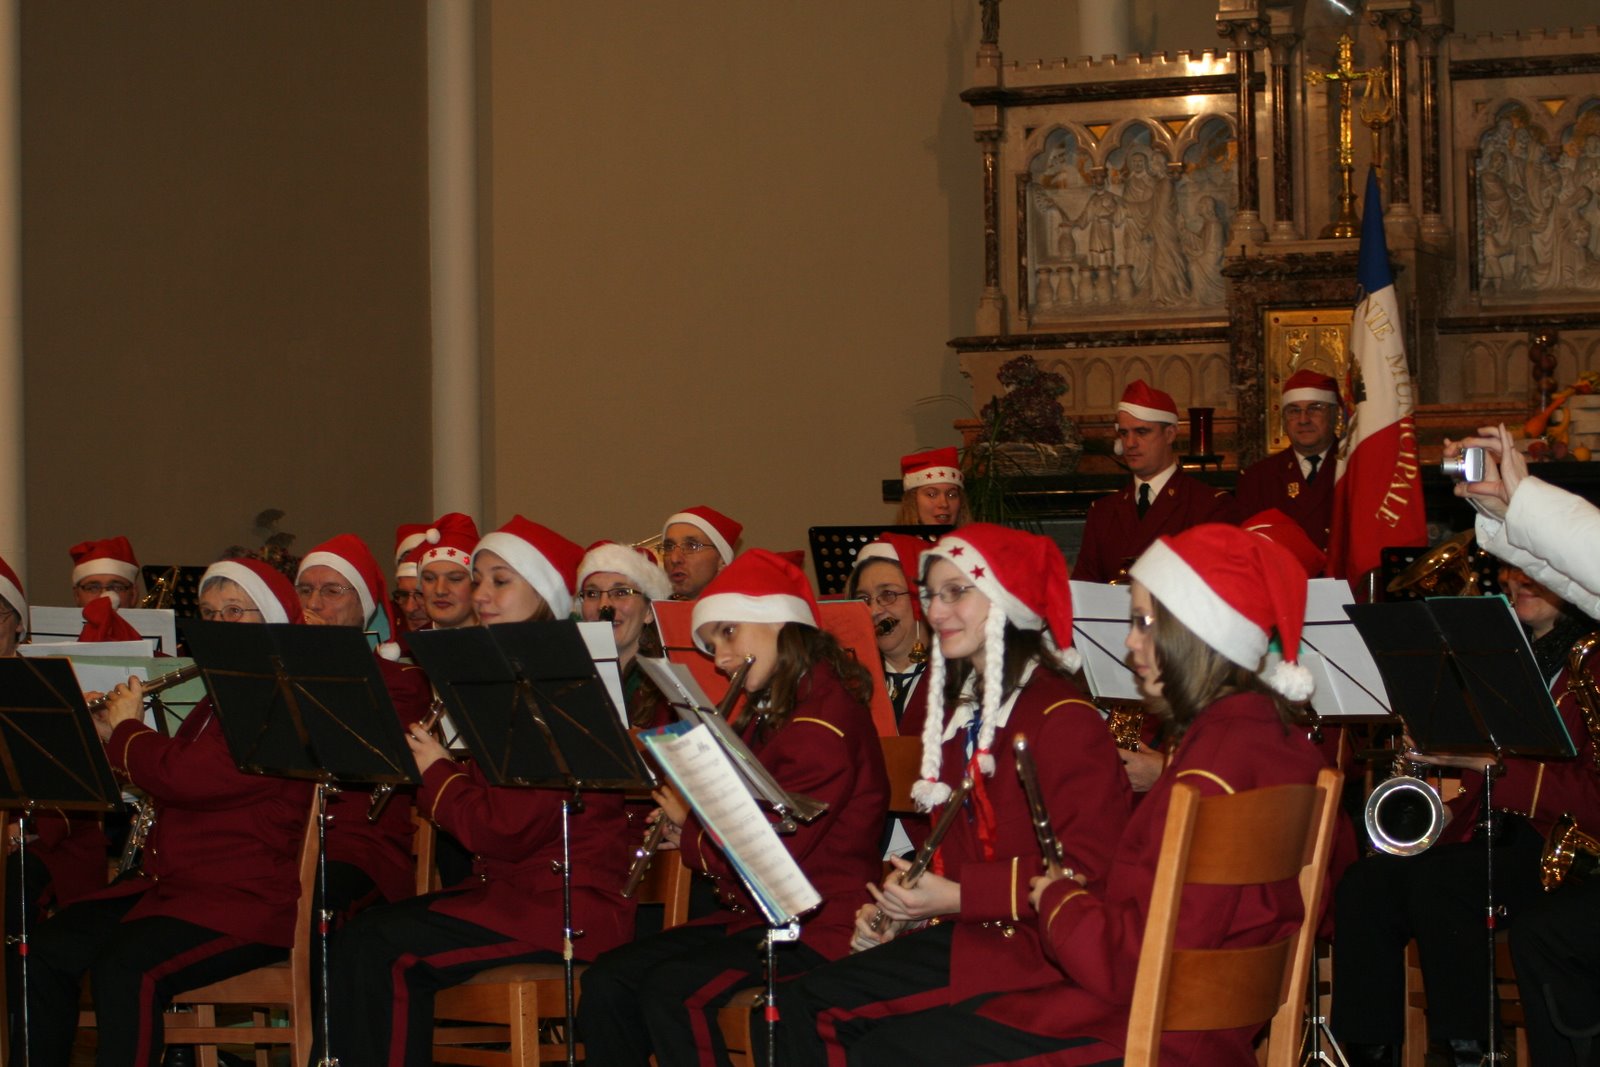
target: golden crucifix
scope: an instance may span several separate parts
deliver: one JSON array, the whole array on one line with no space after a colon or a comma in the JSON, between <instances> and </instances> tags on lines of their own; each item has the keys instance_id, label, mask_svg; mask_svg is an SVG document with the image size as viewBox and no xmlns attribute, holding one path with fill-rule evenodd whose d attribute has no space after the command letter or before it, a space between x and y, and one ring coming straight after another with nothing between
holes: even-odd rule
<instances>
[{"instance_id":1,"label":"golden crucifix","mask_svg":"<svg viewBox=\"0 0 1600 1067\"><path fill-rule=\"evenodd\" d=\"M1353 148L1353 92L1355 82L1377 79L1384 75L1383 67L1359 71L1353 65L1353 40L1347 32L1341 36L1337 45L1337 65L1331 71L1308 70L1305 74L1306 83L1314 86L1333 81L1339 85L1339 152L1338 159L1341 176L1340 210L1336 219L1321 231L1320 238L1353 237L1359 233L1359 222L1354 208L1356 197L1353 188L1354 157Z\"/></svg>"}]
</instances>

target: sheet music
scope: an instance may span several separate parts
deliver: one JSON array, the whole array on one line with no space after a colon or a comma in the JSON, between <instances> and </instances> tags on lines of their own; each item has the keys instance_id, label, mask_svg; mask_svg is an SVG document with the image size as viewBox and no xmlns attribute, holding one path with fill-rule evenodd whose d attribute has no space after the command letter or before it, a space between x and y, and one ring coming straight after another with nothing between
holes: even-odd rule
<instances>
[{"instance_id":1,"label":"sheet music","mask_svg":"<svg viewBox=\"0 0 1600 1067\"><path fill-rule=\"evenodd\" d=\"M1376 663L1360 635L1344 611L1344 605L1355 603L1349 585L1342 579L1314 579L1309 582L1307 605L1299 660L1313 675L1316 688L1310 704L1322 718L1388 716L1391 712L1389 696Z\"/></svg>"},{"instance_id":2,"label":"sheet music","mask_svg":"<svg viewBox=\"0 0 1600 1067\"><path fill-rule=\"evenodd\" d=\"M577 625L600 677L625 728L630 725L628 717L614 630L612 623L601 621L591 622L579 621Z\"/></svg>"},{"instance_id":3,"label":"sheet music","mask_svg":"<svg viewBox=\"0 0 1600 1067\"><path fill-rule=\"evenodd\" d=\"M1092 694L1099 698L1138 702L1142 699L1135 674L1124 663L1131 608L1131 590L1129 586L1073 581L1071 585L1073 616L1074 645L1083 657L1085 675Z\"/></svg>"},{"instance_id":4,"label":"sheet music","mask_svg":"<svg viewBox=\"0 0 1600 1067\"><path fill-rule=\"evenodd\" d=\"M725 754L705 726L680 723L641 736L707 831L739 873L772 925L785 925L820 904L822 899L780 840Z\"/></svg>"},{"instance_id":5,"label":"sheet music","mask_svg":"<svg viewBox=\"0 0 1600 1067\"><path fill-rule=\"evenodd\" d=\"M159 643L159 650L169 655L175 655L177 651L177 633L174 610L167 609L119 608L117 614L143 637L152 639L152 647L126 654L139 655L153 655L157 649L153 643ZM75 641L84 626L82 610L76 607L30 606L30 636L35 643L55 643Z\"/></svg>"},{"instance_id":6,"label":"sheet music","mask_svg":"<svg viewBox=\"0 0 1600 1067\"><path fill-rule=\"evenodd\" d=\"M709 709L715 706L688 667L664 658L638 656L637 661L646 675L674 707L685 705L693 707Z\"/></svg>"}]
</instances>

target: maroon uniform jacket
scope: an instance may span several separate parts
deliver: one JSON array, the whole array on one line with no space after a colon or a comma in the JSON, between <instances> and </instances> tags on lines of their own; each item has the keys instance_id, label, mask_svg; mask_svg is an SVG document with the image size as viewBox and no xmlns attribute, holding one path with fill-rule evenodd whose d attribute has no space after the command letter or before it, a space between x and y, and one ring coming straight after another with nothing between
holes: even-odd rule
<instances>
[{"instance_id":1,"label":"maroon uniform jacket","mask_svg":"<svg viewBox=\"0 0 1600 1067\"><path fill-rule=\"evenodd\" d=\"M1336 441L1326 454L1314 481L1306 483L1294 448L1287 448L1253 464L1240 473L1235 494L1240 520L1270 508L1279 510L1294 520L1318 549L1326 552L1329 544L1333 506L1333 490L1336 479L1334 465L1338 445Z\"/></svg>"},{"instance_id":2,"label":"maroon uniform jacket","mask_svg":"<svg viewBox=\"0 0 1600 1067\"><path fill-rule=\"evenodd\" d=\"M392 902L413 895L415 885L414 862L411 849L414 830L411 822L412 800L409 790L393 794L376 824L367 819L372 797L371 790L341 788L340 792L329 799L327 807L330 820L326 843L327 858L331 861L348 863L360 869L372 879L384 899ZM422 669L378 657L377 662L401 724L405 727L426 717L433 691Z\"/></svg>"},{"instance_id":3,"label":"maroon uniform jacket","mask_svg":"<svg viewBox=\"0 0 1600 1067\"><path fill-rule=\"evenodd\" d=\"M1061 879L1048 888L1041 899L1039 930L1060 972L1052 985L998 997L984 1004L978 1012L1014 1027L1052 1036L1089 1036L1121 1050L1125 1043L1128 1016L1155 871L1174 782L1196 785L1205 796L1275 785L1314 782L1324 760L1299 730L1285 729L1271 700L1258 694L1241 694L1221 699L1203 711L1180 742L1174 757L1116 842L1109 875L1100 891ZM1245 947L1267 943L1292 932L1302 915L1298 884L1291 880L1267 888L1202 887L1186 890L1175 940L1176 948ZM1210 1033L1164 1034L1160 1051L1162 1063L1198 1067L1255 1064L1251 1043L1256 1027Z\"/></svg>"},{"instance_id":4,"label":"maroon uniform jacket","mask_svg":"<svg viewBox=\"0 0 1600 1067\"><path fill-rule=\"evenodd\" d=\"M1129 565L1161 535L1174 535L1190 527L1208 522L1235 523L1239 517L1232 497L1176 469L1141 519L1138 514L1134 484L1094 501L1088 513L1080 551L1070 577L1083 581L1106 582L1123 579Z\"/></svg>"},{"instance_id":5,"label":"maroon uniform jacket","mask_svg":"<svg viewBox=\"0 0 1600 1067\"><path fill-rule=\"evenodd\" d=\"M195 707L171 739L136 721L120 723L105 746L111 767L154 800L158 817L146 841L140 873L94 895L107 897L143 893L142 899L126 914L124 922L157 915L176 918L250 941L288 948L291 942L299 891L298 860L313 789L307 782L240 772L235 765L209 698Z\"/></svg>"},{"instance_id":6,"label":"maroon uniform jacket","mask_svg":"<svg viewBox=\"0 0 1600 1067\"><path fill-rule=\"evenodd\" d=\"M41 862L50 876L49 887L39 904L68 905L106 886L108 840L103 832L101 815L86 812L49 809L36 812L28 823L34 836L28 842L28 862Z\"/></svg>"},{"instance_id":7,"label":"maroon uniform jacket","mask_svg":"<svg viewBox=\"0 0 1600 1067\"><path fill-rule=\"evenodd\" d=\"M1600 826L1600 776L1596 773L1594 740L1589 734L1574 696L1568 690L1568 669L1564 667L1552 687L1563 721L1578 751L1577 759L1541 761L1528 758L1507 757L1502 764L1504 773L1495 780L1493 801L1496 808L1525 815L1540 834L1547 836L1559 815L1570 813L1587 833L1589 827ZM1460 792L1454 797L1444 797L1452 815L1440 838L1441 843L1470 840L1479 817L1484 776L1474 771L1462 771Z\"/></svg>"},{"instance_id":8,"label":"maroon uniform jacket","mask_svg":"<svg viewBox=\"0 0 1600 1067\"><path fill-rule=\"evenodd\" d=\"M490 786L476 766L440 759L428 768L418 800L418 809L473 852L477 884L467 880L464 891L439 893L430 909L475 923L515 940L553 951L562 949L563 921L561 879L554 866L562 856L561 807L568 794L558 790ZM570 815L573 927L585 933L573 946L578 958L589 960L632 939L635 902L620 895L638 838L628 832L621 793L585 792L583 810Z\"/></svg>"},{"instance_id":9,"label":"maroon uniform jacket","mask_svg":"<svg viewBox=\"0 0 1600 1067\"><path fill-rule=\"evenodd\" d=\"M847 955L863 886L882 878L881 842L888 801L888 785L879 740L869 710L851 695L832 668L825 663L815 663L797 687L797 705L788 722L763 742L747 733L745 740L765 768L786 791L800 793L829 804L826 813L780 838L823 899L822 905L802 919L801 941L832 960ZM684 863L714 878L722 910L698 921L728 924L729 933L763 924L764 919L725 857L691 814L681 837Z\"/></svg>"},{"instance_id":10,"label":"maroon uniform jacket","mask_svg":"<svg viewBox=\"0 0 1600 1067\"><path fill-rule=\"evenodd\" d=\"M1012 742L1018 734L1029 738L1044 803L1069 865L1098 885L1107 875L1114 848L1130 817L1131 791L1111 737L1098 711L1066 677L1037 666L994 738L995 774L982 782L996 819L991 860L985 860L976 820L957 817L939 848L938 863L944 876L961 883L961 910L953 936L950 965L950 1003L981 994L1028 988L1059 978L1043 953L1029 900L1029 879L1043 871L1043 861L1026 796L1017 777ZM965 728L944 742L940 779L953 786L959 783L967 765Z\"/></svg>"}]
</instances>

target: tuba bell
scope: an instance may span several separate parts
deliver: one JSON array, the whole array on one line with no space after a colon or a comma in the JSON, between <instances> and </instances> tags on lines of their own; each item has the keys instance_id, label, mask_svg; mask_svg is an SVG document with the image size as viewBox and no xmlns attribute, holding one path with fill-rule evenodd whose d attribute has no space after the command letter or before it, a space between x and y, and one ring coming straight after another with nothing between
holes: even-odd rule
<instances>
[{"instance_id":1,"label":"tuba bell","mask_svg":"<svg viewBox=\"0 0 1600 1067\"><path fill-rule=\"evenodd\" d=\"M1600 863L1600 840L1580 830L1571 814L1563 814L1556 822L1547 838L1540 860L1540 878L1542 887L1548 892L1555 890L1567 881L1579 882L1589 877Z\"/></svg>"},{"instance_id":2,"label":"tuba bell","mask_svg":"<svg viewBox=\"0 0 1600 1067\"><path fill-rule=\"evenodd\" d=\"M1398 856L1411 856L1426 850L1437 841L1446 823L1445 808L1437 789L1421 778L1409 773L1410 766L1403 756L1396 757L1394 775L1375 788L1365 804L1364 825L1372 845L1383 852Z\"/></svg>"},{"instance_id":3,"label":"tuba bell","mask_svg":"<svg viewBox=\"0 0 1600 1067\"><path fill-rule=\"evenodd\" d=\"M1411 563L1386 586L1386 593L1414 592L1421 596L1481 596L1479 577L1474 565L1475 530L1468 529L1435 547Z\"/></svg>"}]
</instances>

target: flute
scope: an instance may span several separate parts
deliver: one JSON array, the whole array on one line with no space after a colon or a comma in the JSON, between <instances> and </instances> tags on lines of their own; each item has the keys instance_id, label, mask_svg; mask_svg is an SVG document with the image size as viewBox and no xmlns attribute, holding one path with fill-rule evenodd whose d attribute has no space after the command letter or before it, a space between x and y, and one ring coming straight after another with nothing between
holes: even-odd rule
<instances>
[{"instance_id":1,"label":"flute","mask_svg":"<svg viewBox=\"0 0 1600 1067\"><path fill-rule=\"evenodd\" d=\"M194 678L200 674L201 668L195 664L187 666L142 683L142 696L150 696ZM95 714L105 709L110 697L109 692L86 704L88 711Z\"/></svg>"},{"instance_id":2,"label":"flute","mask_svg":"<svg viewBox=\"0 0 1600 1067\"><path fill-rule=\"evenodd\" d=\"M1064 850L1055 832L1040 790L1036 771L1027 739L1024 735L1018 734L1013 742L1018 777L1026 795L1036 836L1048 873L1057 877L1061 876L1066 867Z\"/></svg>"},{"instance_id":3,"label":"flute","mask_svg":"<svg viewBox=\"0 0 1600 1067\"><path fill-rule=\"evenodd\" d=\"M973 783L971 777L965 777L952 793L930 834L901 878L899 884L906 888L914 887L931 862L939 845L962 808ZM887 917L880 906L869 921L871 931L880 932Z\"/></svg>"}]
</instances>

